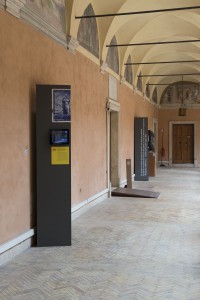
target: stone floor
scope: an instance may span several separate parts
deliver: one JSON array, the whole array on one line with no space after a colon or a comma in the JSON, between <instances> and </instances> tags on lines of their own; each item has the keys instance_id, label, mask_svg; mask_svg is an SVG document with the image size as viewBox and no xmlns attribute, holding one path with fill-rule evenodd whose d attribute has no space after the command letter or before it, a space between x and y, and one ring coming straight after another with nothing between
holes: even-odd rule
<instances>
[{"instance_id":1,"label":"stone floor","mask_svg":"<svg viewBox=\"0 0 200 300\"><path fill-rule=\"evenodd\" d=\"M134 187L160 192L160 197L156 199L122 198L112 198L104 201L82 213L78 212L78 217L73 219L72 242L72 247L31 248L19 255L5 265L0 268L0 300L38 300L42 299L57 300L115 300L119 299L126 300L200 300L200 169L190 168L185 169L169 168L159 168L156 177L152 178L147 182L134 182Z\"/></svg>"}]
</instances>

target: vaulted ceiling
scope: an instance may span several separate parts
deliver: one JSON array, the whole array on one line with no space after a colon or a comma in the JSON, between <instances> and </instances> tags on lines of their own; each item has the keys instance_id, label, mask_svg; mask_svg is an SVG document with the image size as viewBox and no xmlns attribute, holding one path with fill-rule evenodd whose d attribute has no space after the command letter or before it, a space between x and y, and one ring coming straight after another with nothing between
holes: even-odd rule
<instances>
[{"instance_id":1,"label":"vaulted ceiling","mask_svg":"<svg viewBox=\"0 0 200 300\"><path fill-rule=\"evenodd\" d=\"M189 40L195 40L200 39L200 9L189 9L186 10L140 14L117 16L113 16L96 18L98 29L99 38L100 58L101 61L106 61L108 46L115 35L118 44L161 42ZM95 15L128 12L133 12L185 7L191 7L200 5L200 0L139 0L71 0L67 2L67 20L68 24L67 28L69 36L77 37L80 20L75 18L82 15L90 3L93 8ZM132 62L136 63L153 62L177 61L200 60L200 42L189 42L185 43L178 43L151 45L129 46L118 47L119 55L119 63L120 75L123 76L125 71L125 64L130 54ZM147 77L143 77L143 87L148 82L152 84L161 84L178 82L182 79L182 75L172 76L164 76L171 74L191 74L200 72L200 62L181 62L183 63L153 64L141 64L133 66L134 74L134 80L133 84L136 86L138 76L141 71L143 75L148 75ZM184 75L184 81L199 82L200 75ZM161 85L158 90L160 96L166 87ZM164 75L152 77L150 75L158 75Z\"/></svg>"}]
</instances>

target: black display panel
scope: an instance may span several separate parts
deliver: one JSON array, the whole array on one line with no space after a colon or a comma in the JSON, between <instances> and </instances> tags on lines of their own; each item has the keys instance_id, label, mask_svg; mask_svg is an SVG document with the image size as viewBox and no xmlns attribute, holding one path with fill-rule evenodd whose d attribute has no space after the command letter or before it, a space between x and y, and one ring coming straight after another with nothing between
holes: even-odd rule
<instances>
[{"instance_id":1,"label":"black display panel","mask_svg":"<svg viewBox=\"0 0 200 300\"><path fill-rule=\"evenodd\" d=\"M136 117L134 121L134 164L135 176L134 180L137 181L148 181L148 130L148 118L146 117Z\"/></svg>"},{"instance_id":2,"label":"black display panel","mask_svg":"<svg viewBox=\"0 0 200 300\"><path fill-rule=\"evenodd\" d=\"M50 144L55 146L64 145L69 145L69 130L67 129L56 130L54 129L50 131Z\"/></svg>"},{"instance_id":3,"label":"black display panel","mask_svg":"<svg viewBox=\"0 0 200 300\"><path fill-rule=\"evenodd\" d=\"M52 90L69 90L71 86L63 85L37 85L36 90L36 173L37 199L37 247L62 246L71 246L71 149L70 145L71 139L71 122L57 122L52 121ZM52 132L53 142L57 142L54 147L60 147L65 143L70 143L65 147L68 147L69 157L69 164L64 164L54 165L51 163L52 153L52 147L50 143L50 136ZM53 139L53 130L56 136Z\"/></svg>"}]
</instances>

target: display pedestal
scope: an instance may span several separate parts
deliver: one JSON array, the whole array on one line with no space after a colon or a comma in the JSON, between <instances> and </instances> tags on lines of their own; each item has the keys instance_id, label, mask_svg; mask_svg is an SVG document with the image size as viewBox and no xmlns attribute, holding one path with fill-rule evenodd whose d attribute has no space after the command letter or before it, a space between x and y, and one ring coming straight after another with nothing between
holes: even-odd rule
<instances>
[{"instance_id":1,"label":"display pedestal","mask_svg":"<svg viewBox=\"0 0 200 300\"><path fill-rule=\"evenodd\" d=\"M37 157L36 161L37 189L37 246L67 246L71 245L71 160L70 129L71 125L70 121L66 119L69 114L65 104L66 99L70 100L70 86L62 85L36 85L36 153Z\"/></svg>"},{"instance_id":2,"label":"display pedestal","mask_svg":"<svg viewBox=\"0 0 200 300\"><path fill-rule=\"evenodd\" d=\"M132 188L132 172L131 163L131 159L126 159L126 167L127 181L127 188Z\"/></svg>"},{"instance_id":3,"label":"display pedestal","mask_svg":"<svg viewBox=\"0 0 200 300\"><path fill-rule=\"evenodd\" d=\"M156 161L155 156L153 152L149 152L148 155L148 175L151 177L155 177L156 175Z\"/></svg>"}]
</instances>

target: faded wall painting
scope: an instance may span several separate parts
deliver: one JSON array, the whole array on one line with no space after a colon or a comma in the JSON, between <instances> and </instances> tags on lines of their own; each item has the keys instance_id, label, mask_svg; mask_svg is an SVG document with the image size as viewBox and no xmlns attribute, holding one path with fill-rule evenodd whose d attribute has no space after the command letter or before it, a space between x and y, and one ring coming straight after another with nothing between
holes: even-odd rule
<instances>
[{"instance_id":1,"label":"faded wall painting","mask_svg":"<svg viewBox=\"0 0 200 300\"><path fill-rule=\"evenodd\" d=\"M186 105L200 104L200 86L198 83L183 81L180 82L177 82L168 86L164 91L162 94L160 103L161 105L178 104L184 103Z\"/></svg>"},{"instance_id":2,"label":"faded wall painting","mask_svg":"<svg viewBox=\"0 0 200 300\"><path fill-rule=\"evenodd\" d=\"M95 18L90 18L88 19L81 19L79 26L77 38L81 46L83 47L93 54L98 58L99 58L99 45L98 30L97 23ZM89 15L93 15L95 14L93 8L91 4L85 9L83 16Z\"/></svg>"},{"instance_id":3,"label":"faded wall painting","mask_svg":"<svg viewBox=\"0 0 200 300\"><path fill-rule=\"evenodd\" d=\"M126 65L125 70L125 74L124 76L126 81L132 85L133 83L133 74L132 65ZM128 63L132 63L131 56L129 55L127 62Z\"/></svg>"},{"instance_id":4,"label":"faded wall painting","mask_svg":"<svg viewBox=\"0 0 200 300\"><path fill-rule=\"evenodd\" d=\"M145 91L146 97L150 98L150 92L149 81L146 86L146 90Z\"/></svg>"},{"instance_id":5,"label":"faded wall painting","mask_svg":"<svg viewBox=\"0 0 200 300\"><path fill-rule=\"evenodd\" d=\"M152 95L152 101L157 104L158 102L157 89L158 88L155 88Z\"/></svg>"},{"instance_id":6,"label":"faded wall painting","mask_svg":"<svg viewBox=\"0 0 200 300\"><path fill-rule=\"evenodd\" d=\"M49 24L56 28L56 29L65 33L66 33L66 21L65 4L65 0L27 0L25 6L37 14Z\"/></svg>"},{"instance_id":7,"label":"faded wall painting","mask_svg":"<svg viewBox=\"0 0 200 300\"><path fill-rule=\"evenodd\" d=\"M107 49L109 50L108 51L106 61L107 63L109 68L113 70L115 73L119 74L119 60L118 47L111 47ZM116 45L117 43L117 41L115 36L114 35L111 41L110 45Z\"/></svg>"},{"instance_id":8,"label":"faded wall painting","mask_svg":"<svg viewBox=\"0 0 200 300\"><path fill-rule=\"evenodd\" d=\"M137 82L137 88L141 93L142 91L142 79L141 75L142 75L141 71L140 71Z\"/></svg>"}]
</instances>

